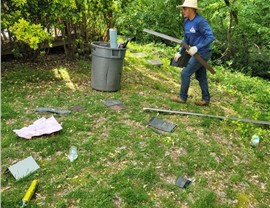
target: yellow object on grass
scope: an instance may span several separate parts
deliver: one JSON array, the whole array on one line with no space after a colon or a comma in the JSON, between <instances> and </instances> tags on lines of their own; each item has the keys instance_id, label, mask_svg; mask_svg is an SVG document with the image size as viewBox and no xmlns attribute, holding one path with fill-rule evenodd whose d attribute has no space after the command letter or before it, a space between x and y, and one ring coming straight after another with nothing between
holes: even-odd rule
<instances>
[{"instance_id":1,"label":"yellow object on grass","mask_svg":"<svg viewBox=\"0 0 270 208\"><path fill-rule=\"evenodd\" d=\"M25 207L29 202L34 194L36 190L38 184L38 180L33 180L30 186L24 196L22 200L23 204L22 207Z\"/></svg>"}]
</instances>

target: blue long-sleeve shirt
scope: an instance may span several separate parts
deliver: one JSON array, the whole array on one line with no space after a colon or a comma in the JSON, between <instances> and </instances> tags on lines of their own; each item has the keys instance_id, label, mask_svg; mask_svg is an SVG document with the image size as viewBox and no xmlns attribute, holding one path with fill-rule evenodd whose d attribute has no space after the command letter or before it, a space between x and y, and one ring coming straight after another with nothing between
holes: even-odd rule
<instances>
[{"instance_id":1,"label":"blue long-sleeve shirt","mask_svg":"<svg viewBox=\"0 0 270 208\"><path fill-rule=\"evenodd\" d=\"M191 46L196 46L198 49L198 53L203 53L207 52L211 50L211 44L214 40L215 38L209 24L201 15L197 14L196 15L191 21L187 18L185 19L184 24L184 42ZM181 55L184 52L185 48L183 46L180 51Z\"/></svg>"}]
</instances>

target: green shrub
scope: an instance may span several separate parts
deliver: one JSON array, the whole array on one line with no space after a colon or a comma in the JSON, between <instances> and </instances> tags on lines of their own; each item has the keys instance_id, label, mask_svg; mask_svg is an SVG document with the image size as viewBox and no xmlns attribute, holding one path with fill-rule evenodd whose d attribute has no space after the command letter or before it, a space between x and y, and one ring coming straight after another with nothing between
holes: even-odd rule
<instances>
[{"instance_id":1,"label":"green shrub","mask_svg":"<svg viewBox=\"0 0 270 208\"><path fill-rule=\"evenodd\" d=\"M50 40L51 37L50 34L45 31L40 24L32 24L25 20L26 19L21 18L20 20L11 27L11 30L15 35L17 39L18 40L22 41L27 44L33 49L35 50L38 49L38 45L46 40Z\"/></svg>"}]
</instances>

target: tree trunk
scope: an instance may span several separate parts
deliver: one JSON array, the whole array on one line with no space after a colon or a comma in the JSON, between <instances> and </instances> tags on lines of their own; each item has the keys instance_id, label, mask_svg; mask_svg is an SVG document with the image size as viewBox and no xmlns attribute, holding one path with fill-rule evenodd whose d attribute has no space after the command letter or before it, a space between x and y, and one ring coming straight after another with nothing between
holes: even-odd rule
<instances>
[{"instance_id":1,"label":"tree trunk","mask_svg":"<svg viewBox=\"0 0 270 208\"><path fill-rule=\"evenodd\" d=\"M106 27L106 31L103 38L105 42L109 41L109 29L114 27L114 24L113 15L112 11L109 12L104 14L104 18L106 23L107 29Z\"/></svg>"},{"instance_id":2,"label":"tree trunk","mask_svg":"<svg viewBox=\"0 0 270 208\"><path fill-rule=\"evenodd\" d=\"M227 41L228 45L227 43L228 51L229 55L231 56L233 55L232 44L232 28L233 22L232 17L232 13L230 13L230 17L229 22L227 33Z\"/></svg>"},{"instance_id":3,"label":"tree trunk","mask_svg":"<svg viewBox=\"0 0 270 208\"><path fill-rule=\"evenodd\" d=\"M238 11L232 8L230 9L229 18L229 23L227 31L227 48L222 56L222 57L227 56L233 56L233 45L232 41L233 29L232 30L234 20L237 25L238 23ZM231 7L231 4L229 0L224 0L226 5L226 6ZM232 1L232 5L234 2L236 1Z\"/></svg>"}]
</instances>

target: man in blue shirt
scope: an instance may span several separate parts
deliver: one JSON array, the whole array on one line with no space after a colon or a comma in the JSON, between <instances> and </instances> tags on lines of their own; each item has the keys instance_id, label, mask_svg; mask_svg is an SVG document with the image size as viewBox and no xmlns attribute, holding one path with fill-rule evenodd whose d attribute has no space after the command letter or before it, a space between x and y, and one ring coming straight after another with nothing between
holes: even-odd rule
<instances>
[{"instance_id":1,"label":"man in blue shirt","mask_svg":"<svg viewBox=\"0 0 270 208\"><path fill-rule=\"evenodd\" d=\"M202 92L202 99L194 104L201 106L209 105L210 99L210 94L208 88L208 81L207 77L206 68L199 63L194 56L197 52L206 61L210 60L211 54L211 49L210 44L214 41L214 36L210 27L207 21L201 16L196 11L200 9L197 6L197 0L185 0L183 4L178 6L178 7L182 8L183 14L185 19L184 24L184 42L188 44L191 48L187 51L191 56L191 57L188 63L183 69L181 73L181 86L179 96L172 96L171 99L172 100L179 103L186 103L188 96L188 92L190 84L190 80L191 76L195 73L195 77L199 82L200 87ZM185 51L185 49L183 46L180 51L175 55L174 60L177 61Z\"/></svg>"}]
</instances>

